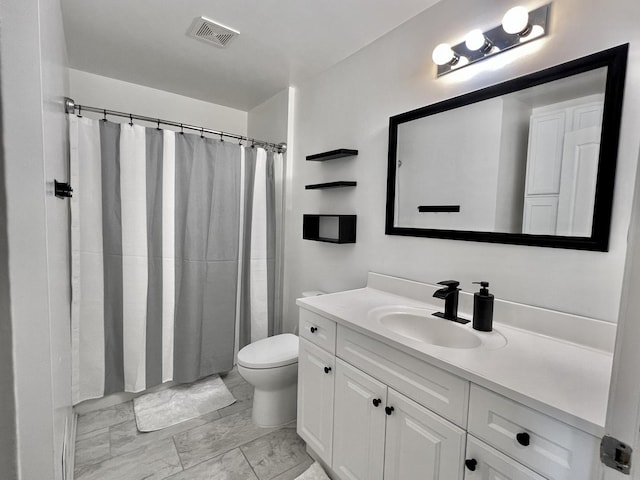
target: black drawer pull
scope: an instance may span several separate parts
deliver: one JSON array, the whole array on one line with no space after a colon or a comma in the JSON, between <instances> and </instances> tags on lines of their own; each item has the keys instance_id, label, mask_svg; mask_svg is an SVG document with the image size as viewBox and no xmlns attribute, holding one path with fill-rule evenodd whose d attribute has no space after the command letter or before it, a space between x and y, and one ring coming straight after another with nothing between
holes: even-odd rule
<instances>
[{"instance_id":1,"label":"black drawer pull","mask_svg":"<svg viewBox=\"0 0 640 480\"><path fill-rule=\"evenodd\" d=\"M468 459L466 460L465 461L465 467L471 471L475 471L477 466L477 460L473 459Z\"/></svg>"},{"instance_id":2,"label":"black drawer pull","mask_svg":"<svg viewBox=\"0 0 640 480\"><path fill-rule=\"evenodd\" d=\"M530 436L528 433L524 432L523 433L519 433L516 435L516 439L519 444L523 446L529 446L530 444Z\"/></svg>"},{"instance_id":3,"label":"black drawer pull","mask_svg":"<svg viewBox=\"0 0 640 480\"><path fill-rule=\"evenodd\" d=\"M374 406L374 407L378 407L380 405L381 401L381 399L373 399L372 402Z\"/></svg>"},{"instance_id":4,"label":"black drawer pull","mask_svg":"<svg viewBox=\"0 0 640 480\"><path fill-rule=\"evenodd\" d=\"M390 416L394 410L394 408L392 405L391 407L387 406L386 408L385 406L385 413Z\"/></svg>"},{"instance_id":5,"label":"black drawer pull","mask_svg":"<svg viewBox=\"0 0 640 480\"><path fill-rule=\"evenodd\" d=\"M312 326L311 328L310 326L310 331L311 333L315 333L317 331L317 327Z\"/></svg>"},{"instance_id":6,"label":"black drawer pull","mask_svg":"<svg viewBox=\"0 0 640 480\"><path fill-rule=\"evenodd\" d=\"M331 371L332 370L331 367L324 367L324 370L325 374L329 374Z\"/></svg>"}]
</instances>

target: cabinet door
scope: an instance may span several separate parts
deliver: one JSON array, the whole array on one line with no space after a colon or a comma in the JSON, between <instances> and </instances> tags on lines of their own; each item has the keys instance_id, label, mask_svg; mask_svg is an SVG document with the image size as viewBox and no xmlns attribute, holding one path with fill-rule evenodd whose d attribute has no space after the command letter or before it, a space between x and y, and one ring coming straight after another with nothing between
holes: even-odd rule
<instances>
[{"instance_id":1,"label":"cabinet door","mask_svg":"<svg viewBox=\"0 0 640 480\"><path fill-rule=\"evenodd\" d=\"M324 461L331 466L332 458L334 381L335 357L322 349L301 338L299 346L298 385L297 432L307 443L312 450Z\"/></svg>"},{"instance_id":2,"label":"cabinet door","mask_svg":"<svg viewBox=\"0 0 640 480\"><path fill-rule=\"evenodd\" d=\"M386 433L384 480L462 480L463 474L465 443L465 434L463 430L402 395L389 388L387 405L394 409L387 418Z\"/></svg>"},{"instance_id":3,"label":"cabinet door","mask_svg":"<svg viewBox=\"0 0 640 480\"><path fill-rule=\"evenodd\" d=\"M333 462L333 469L342 480L382 480L385 433L386 386L373 378L337 358L336 363Z\"/></svg>"},{"instance_id":4,"label":"cabinet door","mask_svg":"<svg viewBox=\"0 0 640 480\"><path fill-rule=\"evenodd\" d=\"M467 445L466 462L476 462L470 464L465 473L465 480L544 480L544 478L510 458L471 436L467 435Z\"/></svg>"},{"instance_id":5,"label":"cabinet door","mask_svg":"<svg viewBox=\"0 0 640 480\"><path fill-rule=\"evenodd\" d=\"M564 111L548 113L531 116L526 176L526 190L525 195L547 195L559 193L561 165L565 128L565 121L566 115Z\"/></svg>"}]
</instances>

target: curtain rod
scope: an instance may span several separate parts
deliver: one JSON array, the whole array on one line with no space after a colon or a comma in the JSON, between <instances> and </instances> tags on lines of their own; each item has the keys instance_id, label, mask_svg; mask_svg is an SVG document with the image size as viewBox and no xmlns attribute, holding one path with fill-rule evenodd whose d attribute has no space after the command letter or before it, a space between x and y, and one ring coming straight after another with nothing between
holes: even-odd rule
<instances>
[{"instance_id":1,"label":"curtain rod","mask_svg":"<svg viewBox=\"0 0 640 480\"><path fill-rule=\"evenodd\" d=\"M176 127L182 130L186 129L200 132L201 134L206 133L222 137L232 138L238 140L240 144L243 141L249 142L253 145L273 148L282 153L286 152L287 146L286 142L277 144L240 135L193 125L134 114L83 105L77 105L72 98L65 97L65 112L69 114L76 112L77 110L79 115L83 111L103 114L106 120L107 115L139 120L148 122Z\"/></svg>"}]
</instances>

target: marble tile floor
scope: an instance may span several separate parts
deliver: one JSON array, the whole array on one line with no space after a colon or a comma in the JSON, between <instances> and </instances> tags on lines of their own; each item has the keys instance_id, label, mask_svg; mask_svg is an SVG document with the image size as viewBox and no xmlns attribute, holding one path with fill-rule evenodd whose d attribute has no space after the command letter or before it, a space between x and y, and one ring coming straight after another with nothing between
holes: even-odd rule
<instances>
[{"instance_id":1,"label":"marble tile floor","mask_svg":"<svg viewBox=\"0 0 640 480\"><path fill-rule=\"evenodd\" d=\"M137 431L131 401L83 415L78 418L74 480L293 480L314 462L306 452L305 445L295 432L295 421L280 428L261 428L252 424L251 417L252 387L246 383L235 370L221 377L236 399L236 403L206 415L156 432L142 433Z\"/></svg>"}]
</instances>

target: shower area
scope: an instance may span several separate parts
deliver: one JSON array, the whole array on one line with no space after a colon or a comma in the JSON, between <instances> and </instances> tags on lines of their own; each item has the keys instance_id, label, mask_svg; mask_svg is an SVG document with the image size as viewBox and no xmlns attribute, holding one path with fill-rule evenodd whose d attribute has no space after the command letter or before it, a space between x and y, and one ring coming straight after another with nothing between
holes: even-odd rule
<instances>
[{"instance_id":1,"label":"shower area","mask_svg":"<svg viewBox=\"0 0 640 480\"><path fill-rule=\"evenodd\" d=\"M74 404L122 392L137 393L168 382L187 383L232 369L239 348L280 332L281 247L282 189L286 146L208 128L77 104L67 100L70 153L72 300L72 396Z\"/></svg>"}]
</instances>

